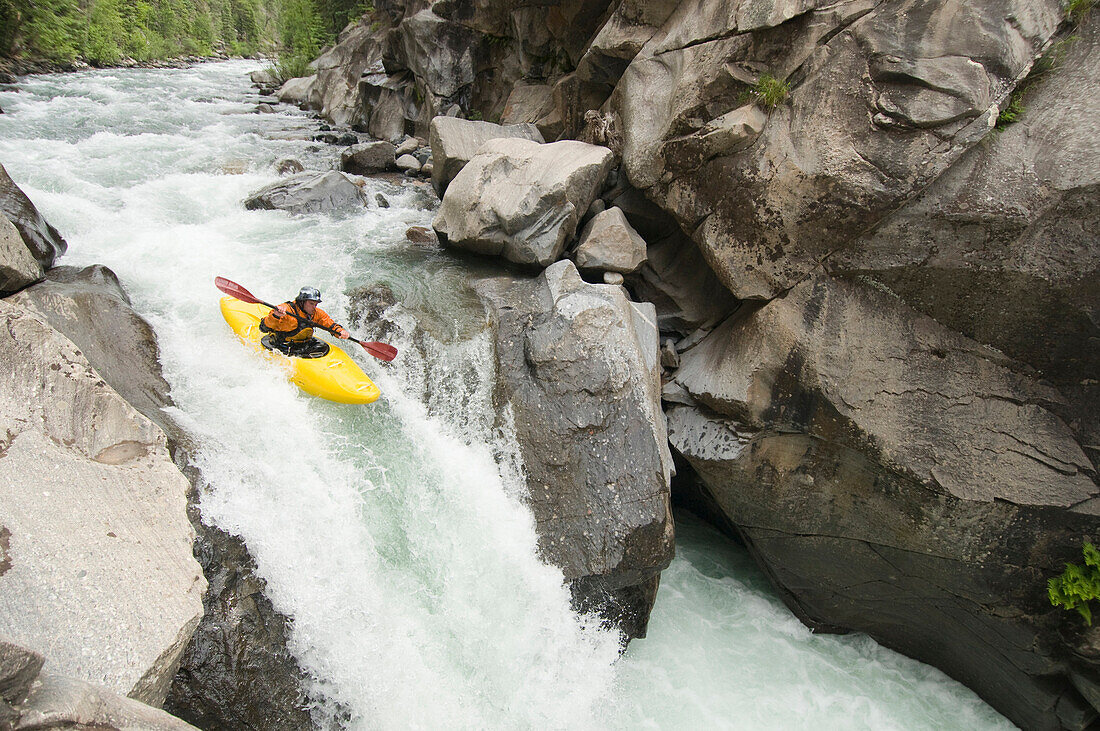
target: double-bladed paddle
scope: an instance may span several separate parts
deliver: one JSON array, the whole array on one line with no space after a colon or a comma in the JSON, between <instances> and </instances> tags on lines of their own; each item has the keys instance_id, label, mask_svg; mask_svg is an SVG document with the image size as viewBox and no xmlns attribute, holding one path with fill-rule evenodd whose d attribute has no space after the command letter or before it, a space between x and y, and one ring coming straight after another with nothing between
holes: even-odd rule
<instances>
[{"instance_id":1,"label":"double-bladed paddle","mask_svg":"<svg viewBox=\"0 0 1100 731\"><path fill-rule=\"evenodd\" d=\"M224 293L241 301L252 304L259 304L274 310L276 306L257 298L240 285L222 277L216 277L215 286ZM391 345L379 342L364 342L352 337L346 338L360 345L373 356L384 361L391 361L397 356L397 349ZM315 327L337 334L333 328L324 327L312 321L306 321L289 312L287 314L302 322L307 323L309 327Z\"/></svg>"}]
</instances>

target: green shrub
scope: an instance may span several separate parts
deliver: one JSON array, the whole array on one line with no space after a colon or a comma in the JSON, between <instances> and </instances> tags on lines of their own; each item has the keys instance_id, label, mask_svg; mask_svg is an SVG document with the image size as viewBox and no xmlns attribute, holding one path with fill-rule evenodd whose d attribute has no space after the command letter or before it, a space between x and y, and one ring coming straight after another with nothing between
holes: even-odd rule
<instances>
[{"instance_id":1,"label":"green shrub","mask_svg":"<svg viewBox=\"0 0 1100 731\"><path fill-rule=\"evenodd\" d=\"M313 74L313 70L308 66L313 59L307 55L297 54L296 55L280 56L275 66L276 75L281 83L293 78L308 76Z\"/></svg>"},{"instance_id":2,"label":"green shrub","mask_svg":"<svg viewBox=\"0 0 1100 731\"><path fill-rule=\"evenodd\" d=\"M766 109L773 109L788 98L790 91L790 84L784 81L764 72L748 93L758 105Z\"/></svg>"},{"instance_id":3,"label":"green shrub","mask_svg":"<svg viewBox=\"0 0 1100 731\"><path fill-rule=\"evenodd\" d=\"M1052 605L1070 610L1076 610L1085 620L1087 625L1091 626L1091 611L1090 600L1100 599L1100 553L1093 544L1086 541L1083 545L1084 567L1068 562L1062 575L1048 580L1048 596Z\"/></svg>"},{"instance_id":4,"label":"green shrub","mask_svg":"<svg viewBox=\"0 0 1100 731\"><path fill-rule=\"evenodd\" d=\"M1001 110L995 123L996 130L1002 130L1009 125L1018 121L1025 111L1025 106L1023 102L1023 87L1018 87L1010 94L1008 102L1005 107Z\"/></svg>"}]
</instances>

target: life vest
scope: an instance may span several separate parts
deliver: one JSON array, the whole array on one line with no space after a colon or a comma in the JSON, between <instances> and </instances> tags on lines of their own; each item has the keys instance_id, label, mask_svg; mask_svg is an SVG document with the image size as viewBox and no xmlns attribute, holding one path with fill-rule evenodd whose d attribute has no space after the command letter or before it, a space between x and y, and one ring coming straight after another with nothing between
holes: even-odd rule
<instances>
[{"instance_id":1,"label":"life vest","mask_svg":"<svg viewBox=\"0 0 1100 731\"><path fill-rule=\"evenodd\" d=\"M313 338L313 327L306 324L310 322L326 328L334 328L338 330L342 330L331 317L320 308L316 308L312 317L306 314L294 300L286 302L288 314L278 318L276 311L271 312L260 321L259 328L262 332L272 333L281 341L301 342Z\"/></svg>"}]
</instances>

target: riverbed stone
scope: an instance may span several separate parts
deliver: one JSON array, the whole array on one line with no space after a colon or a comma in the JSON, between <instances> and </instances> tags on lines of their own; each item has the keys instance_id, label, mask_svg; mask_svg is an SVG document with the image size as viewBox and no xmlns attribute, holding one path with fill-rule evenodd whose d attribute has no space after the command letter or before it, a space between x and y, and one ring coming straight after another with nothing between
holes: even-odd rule
<instances>
[{"instance_id":1,"label":"riverbed stone","mask_svg":"<svg viewBox=\"0 0 1100 731\"><path fill-rule=\"evenodd\" d=\"M6 434L0 468L0 521L6 533L6 569L0 576L0 622L13 642L49 657L51 671L105 687L158 707L163 701L181 655L201 617L205 581L192 553L193 532L186 513L188 482L171 461L164 433L125 401L98 374L75 345L23 306L0 300L0 369L0 429Z\"/></svg>"},{"instance_id":2,"label":"riverbed stone","mask_svg":"<svg viewBox=\"0 0 1100 731\"><path fill-rule=\"evenodd\" d=\"M433 164L432 184L438 195L443 196L450 183L487 140L501 138L519 138L541 143L545 141L535 125L529 124L500 125L488 122L445 117L435 117L430 124L430 145L432 150Z\"/></svg>"},{"instance_id":3,"label":"riverbed stone","mask_svg":"<svg viewBox=\"0 0 1100 731\"><path fill-rule=\"evenodd\" d=\"M359 175L368 175L394 169L395 165L395 148L392 143L385 141L374 141L354 145L344 150L341 154L341 169L347 172Z\"/></svg>"},{"instance_id":4,"label":"riverbed stone","mask_svg":"<svg viewBox=\"0 0 1100 731\"><path fill-rule=\"evenodd\" d=\"M6 217L0 214L0 295L9 294L40 280L44 273L43 267L34 256L23 240L18 230Z\"/></svg>"},{"instance_id":5,"label":"riverbed stone","mask_svg":"<svg viewBox=\"0 0 1100 731\"><path fill-rule=\"evenodd\" d=\"M600 190L611 167L613 155L607 148L570 140L546 144L514 138L489 140L455 178L445 194L433 226L448 245L481 254L498 255L515 263L544 267L558 260L574 234L580 219Z\"/></svg>"},{"instance_id":6,"label":"riverbed stone","mask_svg":"<svg viewBox=\"0 0 1100 731\"><path fill-rule=\"evenodd\" d=\"M367 199L361 188L350 177L339 171L316 172L309 171L293 175L259 190L249 196L244 203L246 210L279 209L298 214L325 212L353 211L367 204Z\"/></svg>"},{"instance_id":7,"label":"riverbed stone","mask_svg":"<svg viewBox=\"0 0 1100 731\"><path fill-rule=\"evenodd\" d=\"M67 244L58 231L43 218L29 198L10 177L4 167L0 164L0 214L7 218L18 230L23 240L41 266L46 269L54 265L56 259L66 252Z\"/></svg>"},{"instance_id":8,"label":"riverbed stone","mask_svg":"<svg viewBox=\"0 0 1100 731\"><path fill-rule=\"evenodd\" d=\"M660 372L655 314L651 305L631 302L621 287L584 283L573 263L567 260L551 265L536 279L504 276L477 281L476 290L489 309L494 328L498 366L497 405L512 411L526 476L527 500L536 518L540 554L563 571L579 607L598 610L621 627L628 637L643 637L660 573L674 555L669 486L672 463L660 401Z\"/></svg>"}]
</instances>

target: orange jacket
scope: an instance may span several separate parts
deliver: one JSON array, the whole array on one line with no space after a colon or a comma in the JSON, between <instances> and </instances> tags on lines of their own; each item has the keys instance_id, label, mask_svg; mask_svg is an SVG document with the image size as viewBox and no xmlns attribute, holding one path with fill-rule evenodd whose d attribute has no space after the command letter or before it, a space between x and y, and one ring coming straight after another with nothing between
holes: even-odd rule
<instances>
[{"instance_id":1,"label":"orange jacket","mask_svg":"<svg viewBox=\"0 0 1100 731\"><path fill-rule=\"evenodd\" d=\"M276 310L272 310L261 322L269 330L283 335L286 340L293 341L305 341L313 336L313 327L303 326L309 321L322 327L335 329L339 333L345 332L344 328L339 325L326 313L318 307L311 318L293 301L284 302L288 310L288 315L280 316Z\"/></svg>"}]
</instances>

